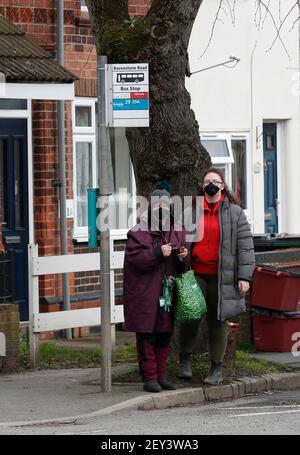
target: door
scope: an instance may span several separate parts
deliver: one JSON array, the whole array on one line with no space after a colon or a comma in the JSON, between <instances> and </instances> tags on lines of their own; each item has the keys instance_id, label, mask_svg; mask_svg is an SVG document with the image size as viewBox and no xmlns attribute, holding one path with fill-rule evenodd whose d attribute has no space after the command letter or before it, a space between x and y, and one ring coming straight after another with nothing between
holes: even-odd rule
<instances>
[{"instance_id":1,"label":"door","mask_svg":"<svg viewBox=\"0 0 300 455\"><path fill-rule=\"evenodd\" d=\"M265 233L278 233L278 221L277 204L278 200L277 177L277 127L276 123L268 123L263 126L264 157L264 196L265 218Z\"/></svg>"},{"instance_id":2,"label":"door","mask_svg":"<svg viewBox=\"0 0 300 455\"><path fill-rule=\"evenodd\" d=\"M27 135L27 120L23 119L0 119L0 158L2 190L2 238L5 249L11 259L11 275L10 280L12 284L12 301L19 304L20 314L20 319L23 321L28 320L29 315L28 306L28 255L27 251L29 239L28 206Z\"/></svg>"}]
</instances>

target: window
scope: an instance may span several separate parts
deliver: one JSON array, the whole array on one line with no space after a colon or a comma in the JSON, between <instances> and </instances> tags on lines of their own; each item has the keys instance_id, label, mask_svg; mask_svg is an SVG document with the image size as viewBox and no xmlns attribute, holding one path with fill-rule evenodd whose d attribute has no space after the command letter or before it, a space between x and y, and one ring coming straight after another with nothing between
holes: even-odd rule
<instances>
[{"instance_id":1,"label":"window","mask_svg":"<svg viewBox=\"0 0 300 455\"><path fill-rule=\"evenodd\" d=\"M75 126L78 127L85 127L87 128L92 127L92 106L76 106L76 111L75 109L76 114L75 119Z\"/></svg>"},{"instance_id":2,"label":"window","mask_svg":"<svg viewBox=\"0 0 300 455\"><path fill-rule=\"evenodd\" d=\"M27 100L21 99L0 99L0 110L27 110Z\"/></svg>"},{"instance_id":3,"label":"window","mask_svg":"<svg viewBox=\"0 0 300 455\"><path fill-rule=\"evenodd\" d=\"M233 156L231 148L230 140L228 137L220 135L219 136L211 135L201 135L201 141L203 145L208 151L211 157L214 164L234 163Z\"/></svg>"},{"instance_id":4,"label":"window","mask_svg":"<svg viewBox=\"0 0 300 455\"><path fill-rule=\"evenodd\" d=\"M76 148L75 152L76 156L76 202L77 224L78 228L85 228L88 224L87 201L87 188L92 188L94 180L92 172L93 164L93 140L91 137L90 142L88 138L85 140L76 140Z\"/></svg>"},{"instance_id":5,"label":"window","mask_svg":"<svg viewBox=\"0 0 300 455\"><path fill-rule=\"evenodd\" d=\"M87 196L87 188L98 188L99 162L99 157L97 143L97 103L95 99L89 98L81 98L75 100L73 111L74 153L74 237L83 241L88 239L88 219ZM134 191L134 179L129 150L125 134L125 128L112 128L110 131L111 154L108 166L110 189L110 228L118 230L122 229L127 230L133 225L133 211L135 214L135 205L132 195Z\"/></svg>"},{"instance_id":6,"label":"window","mask_svg":"<svg viewBox=\"0 0 300 455\"><path fill-rule=\"evenodd\" d=\"M22 179L23 173L22 175L23 161L23 146L21 138L14 138L14 188L15 196L14 194L15 202L15 223L18 228L24 227L24 221L23 216L24 212L23 205L22 189L23 185Z\"/></svg>"},{"instance_id":7,"label":"window","mask_svg":"<svg viewBox=\"0 0 300 455\"><path fill-rule=\"evenodd\" d=\"M125 128L111 128L110 131L111 156L110 177L110 192L112 193L110 211L110 224L112 229L124 228L125 227L130 227L128 219L130 215L128 207L128 199L130 196L130 191L127 190L131 188L131 168L132 168L129 150L125 134Z\"/></svg>"},{"instance_id":8,"label":"window","mask_svg":"<svg viewBox=\"0 0 300 455\"><path fill-rule=\"evenodd\" d=\"M74 132L79 135L84 134L90 134L95 135L96 126L95 113L95 101L90 98L85 99L81 98L81 99L76 100L75 106L74 117Z\"/></svg>"},{"instance_id":9,"label":"window","mask_svg":"<svg viewBox=\"0 0 300 455\"><path fill-rule=\"evenodd\" d=\"M273 135L267 135L266 138L266 146L268 150L275 150L275 136Z\"/></svg>"},{"instance_id":10,"label":"window","mask_svg":"<svg viewBox=\"0 0 300 455\"><path fill-rule=\"evenodd\" d=\"M201 142L210 154L213 165L222 170L229 188L232 191L241 207L246 210L249 209L249 196L250 192L249 185L250 180L247 175L247 161L249 158L249 152L247 155L248 141L248 134L241 134L227 133L225 134L201 134ZM250 170L251 166L248 167Z\"/></svg>"}]
</instances>

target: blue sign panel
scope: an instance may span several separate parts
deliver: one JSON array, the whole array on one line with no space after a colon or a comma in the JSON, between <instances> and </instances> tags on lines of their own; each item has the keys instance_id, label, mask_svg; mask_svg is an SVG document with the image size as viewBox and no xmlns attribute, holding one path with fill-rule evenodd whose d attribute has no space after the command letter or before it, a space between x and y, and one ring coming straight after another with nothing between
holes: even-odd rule
<instances>
[{"instance_id":1,"label":"blue sign panel","mask_svg":"<svg viewBox=\"0 0 300 455\"><path fill-rule=\"evenodd\" d=\"M148 110L149 108L149 99L114 99L113 102L113 110Z\"/></svg>"}]
</instances>

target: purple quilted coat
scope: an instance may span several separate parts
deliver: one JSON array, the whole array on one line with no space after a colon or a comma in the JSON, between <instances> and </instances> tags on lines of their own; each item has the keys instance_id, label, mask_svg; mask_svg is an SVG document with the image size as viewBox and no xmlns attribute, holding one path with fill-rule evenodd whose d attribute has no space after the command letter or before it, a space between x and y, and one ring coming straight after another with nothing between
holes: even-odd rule
<instances>
[{"instance_id":1,"label":"purple quilted coat","mask_svg":"<svg viewBox=\"0 0 300 455\"><path fill-rule=\"evenodd\" d=\"M169 276L176 276L181 272L185 271L190 265L190 259L189 254L183 262L178 259L178 250L181 246L185 246L185 231L175 230L171 226L170 231L166 232L145 230L139 229L143 222L128 232L128 239L126 244L124 266L124 277L123 296L125 320L125 325L127 330L136 332L151 333L155 331L160 332L173 332L173 312L165 312L159 305L159 298L162 294L162 283L164 275ZM173 248L171 256L165 258L161 251L161 245L171 243Z\"/></svg>"}]
</instances>

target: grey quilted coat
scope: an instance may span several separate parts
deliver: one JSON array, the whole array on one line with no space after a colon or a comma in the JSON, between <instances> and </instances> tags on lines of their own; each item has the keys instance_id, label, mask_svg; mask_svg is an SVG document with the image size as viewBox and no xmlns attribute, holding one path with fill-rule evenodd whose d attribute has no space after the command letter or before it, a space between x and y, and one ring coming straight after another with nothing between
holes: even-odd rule
<instances>
[{"instance_id":1,"label":"grey quilted coat","mask_svg":"<svg viewBox=\"0 0 300 455\"><path fill-rule=\"evenodd\" d=\"M219 262L218 277L219 275L218 288L218 310L217 319L221 321L228 320L245 311L245 297L240 294L238 287L238 280L251 281L253 272L255 267L255 259L253 241L249 224L242 208L236 204L230 203L227 197L220 202L219 218L220 224L220 241ZM189 240L187 246L191 251L193 247L193 242L198 240L195 232L198 228L201 211L190 208L184 211L184 225L188 233L187 239Z\"/></svg>"}]
</instances>

